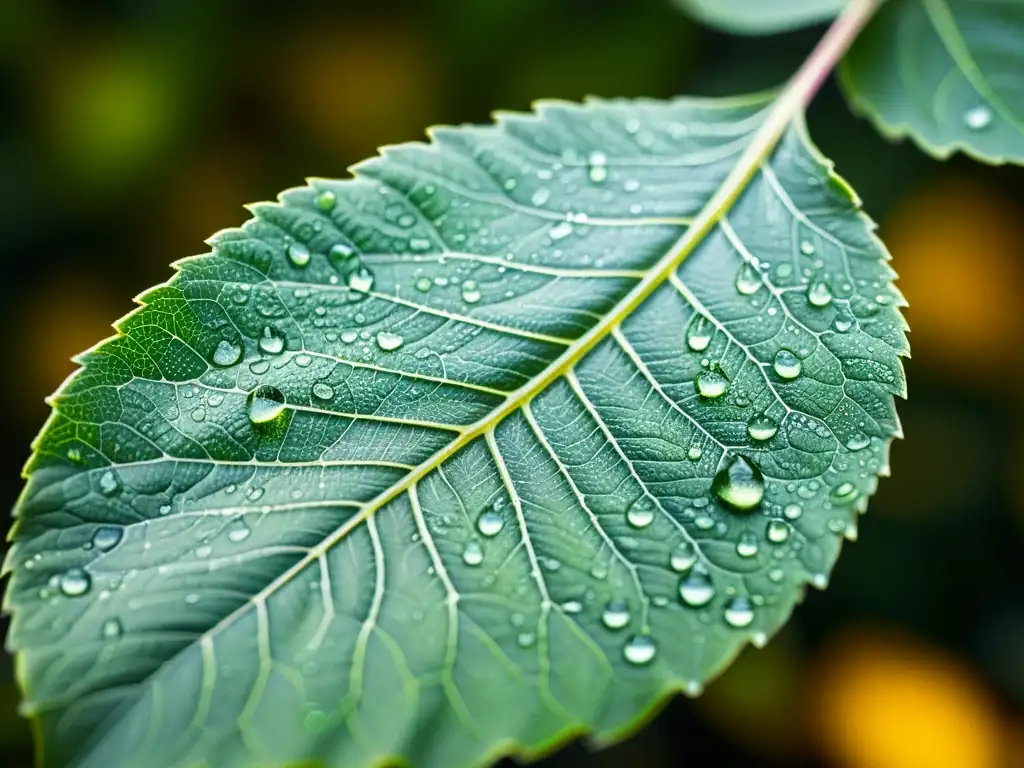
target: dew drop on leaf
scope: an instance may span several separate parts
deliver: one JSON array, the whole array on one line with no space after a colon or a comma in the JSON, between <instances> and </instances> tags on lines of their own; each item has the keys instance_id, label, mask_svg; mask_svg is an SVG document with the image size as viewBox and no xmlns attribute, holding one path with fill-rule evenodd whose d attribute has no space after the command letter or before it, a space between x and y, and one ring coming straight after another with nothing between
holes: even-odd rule
<instances>
[{"instance_id":1,"label":"dew drop on leaf","mask_svg":"<svg viewBox=\"0 0 1024 768\"><path fill-rule=\"evenodd\" d=\"M758 506L764 495L764 478L759 468L752 462L742 456L736 455L729 459L726 463L716 474L712 483L712 493L730 509L748 511Z\"/></svg>"},{"instance_id":2,"label":"dew drop on leaf","mask_svg":"<svg viewBox=\"0 0 1024 768\"><path fill-rule=\"evenodd\" d=\"M331 247L329 251L329 257L333 260L331 261L342 263L347 261L355 255L355 250L349 245L345 243L338 243Z\"/></svg>"},{"instance_id":3,"label":"dew drop on leaf","mask_svg":"<svg viewBox=\"0 0 1024 768\"><path fill-rule=\"evenodd\" d=\"M96 549L102 552L108 551L112 549L121 541L123 534L123 530L120 526L102 525L95 529L91 539L91 543Z\"/></svg>"},{"instance_id":4,"label":"dew drop on leaf","mask_svg":"<svg viewBox=\"0 0 1024 768\"><path fill-rule=\"evenodd\" d=\"M645 528L653 522L656 509L653 501L648 496L643 496L632 504L627 512L627 520L629 524L635 528Z\"/></svg>"},{"instance_id":5,"label":"dew drop on leaf","mask_svg":"<svg viewBox=\"0 0 1024 768\"><path fill-rule=\"evenodd\" d=\"M870 446L870 438L861 432L852 436L847 440L846 445L847 448L852 451L858 451Z\"/></svg>"},{"instance_id":6,"label":"dew drop on leaf","mask_svg":"<svg viewBox=\"0 0 1024 768\"><path fill-rule=\"evenodd\" d=\"M287 249L287 254L290 261L296 268L304 268L310 263L310 252L307 246L301 243L296 242L289 245Z\"/></svg>"},{"instance_id":7,"label":"dew drop on leaf","mask_svg":"<svg viewBox=\"0 0 1024 768\"><path fill-rule=\"evenodd\" d=\"M394 351L401 347L404 341L403 336L389 332L381 331L376 335L376 342L379 348L384 351Z\"/></svg>"},{"instance_id":8,"label":"dew drop on leaf","mask_svg":"<svg viewBox=\"0 0 1024 768\"><path fill-rule=\"evenodd\" d=\"M753 608L748 599L744 597L738 596L731 599L727 604L724 610L724 616L726 623L735 628L743 628L748 626L753 622L754 616Z\"/></svg>"},{"instance_id":9,"label":"dew drop on leaf","mask_svg":"<svg viewBox=\"0 0 1024 768\"><path fill-rule=\"evenodd\" d=\"M697 560L697 554L694 546L689 542L683 541L674 548L670 555L670 567L675 571L679 573L685 572L694 566Z\"/></svg>"},{"instance_id":10,"label":"dew drop on leaf","mask_svg":"<svg viewBox=\"0 0 1024 768\"><path fill-rule=\"evenodd\" d=\"M251 530L244 521L239 519L233 522L229 527L227 535L228 540L234 543L239 543L244 541L251 535Z\"/></svg>"},{"instance_id":11,"label":"dew drop on leaf","mask_svg":"<svg viewBox=\"0 0 1024 768\"><path fill-rule=\"evenodd\" d=\"M461 290L463 300L467 303L471 304L479 302L481 298L481 294L475 281L471 280L467 280L463 282Z\"/></svg>"},{"instance_id":12,"label":"dew drop on leaf","mask_svg":"<svg viewBox=\"0 0 1024 768\"><path fill-rule=\"evenodd\" d=\"M373 274L366 266L361 266L349 275L347 282L348 287L353 290L360 293L368 293L372 290L375 279Z\"/></svg>"},{"instance_id":13,"label":"dew drop on leaf","mask_svg":"<svg viewBox=\"0 0 1024 768\"><path fill-rule=\"evenodd\" d=\"M619 600L613 600L608 603L602 613L602 622L608 629L620 629L626 626L630 623L631 617L628 606L625 601Z\"/></svg>"},{"instance_id":14,"label":"dew drop on leaf","mask_svg":"<svg viewBox=\"0 0 1024 768\"><path fill-rule=\"evenodd\" d=\"M773 519L768 522L766 532L766 536L770 542L778 544L783 543L789 538L790 530L789 526L781 520Z\"/></svg>"},{"instance_id":15,"label":"dew drop on leaf","mask_svg":"<svg viewBox=\"0 0 1024 768\"><path fill-rule=\"evenodd\" d=\"M795 520L800 518L803 511L801 506L796 503L791 503L784 508L783 513L786 518L790 520Z\"/></svg>"},{"instance_id":16,"label":"dew drop on leaf","mask_svg":"<svg viewBox=\"0 0 1024 768\"><path fill-rule=\"evenodd\" d=\"M272 421L282 414L285 408L285 398L279 389L268 385L263 385L249 393L247 406L249 419L254 424L264 424Z\"/></svg>"},{"instance_id":17,"label":"dew drop on leaf","mask_svg":"<svg viewBox=\"0 0 1024 768\"><path fill-rule=\"evenodd\" d=\"M491 509L483 512L479 517L477 523L477 528L482 535L489 538L495 536L500 533L504 526L504 519L498 511Z\"/></svg>"},{"instance_id":18,"label":"dew drop on leaf","mask_svg":"<svg viewBox=\"0 0 1024 768\"><path fill-rule=\"evenodd\" d=\"M101 630L101 635L103 639L110 640L118 638L122 635L123 631L121 623L115 618L109 618L103 624Z\"/></svg>"},{"instance_id":19,"label":"dew drop on leaf","mask_svg":"<svg viewBox=\"0 0 1024 768\"><path fill-rule=\"evenodd\" d=\"M803 255L808 256L813 256L816 252L816 247L814 243L809 240L803 240L800 244L800 251Z\"/></svg>"},{"instance_id":20,"label":"dew drop on leaf","mask_svg":"<svg viewBox=\"0 0 1024 768\"><path fill-rule=\"evenodd\" d=\"M765 441L775 436L778 430L778 424L772 419L765 415L760 415L752 417L747 425L749 436L756 441Z\"/></svg>"},{"instance_id":21,"label":"dew drop on leaf","mask_svg":"<svg viewBox=\"0 0 1024 768\"><path fill-rule=\"evenodd\" d=\"M336 204L337 199L334 192L328 190L320 193L317 198L317 205L322 211L327 212L331 211Z\"/></svg>"},{"instance_id":22,"label":"dew drop on leaf","mask_svg":"<svg viewBox=\"0 0 1024 768\"><path fill-rule=\"evenodd\" d=\"M680 581L679 590L680 598L685 605L692 607L702 607L711 601L715 594L715 589L706 571L701 567L694 567L689 574Z\"/></svg>"},{"instance_id":23,"label":"dew drop on leaf","mask_svg":"<svg viewBox=\"0 0 1024 768\"><path fill-rule=\"evenodd\" d=\"M754 557L758 552L759 548L757 536L748 531L740 535L736 545L736 551L739 556L745 558L749 558Z\"/></svg>"},{"instance_id":24,"label":"dew drop on leaf","mask_svg":"<svg viewBox=\"0 0 1024 768\"><path fill-rule=\"evenodd\" d=\"M696 376L694 384L696 392L705 398L712 399L717 398L726 393L729 386L729 380L721 371L715 370L704 370Z\"/></svg>"},{"instance_id":25,"label":"dew drop on leaf","mask_svg":"<svg viewBox=\"0 0 1024 768\"><path fill-rule=\"evenodd\" d=\"M657 650L654 640L648 635L635 635L625 643L623 651L624 658L630 663L636 665L643 665L648 664L653 660L656 655Z\"/></svg>"},{"instance_id":26,"label":"dew drop on leaf","mask_svg":"<svg viewBox=\"0 0 1024 768\"><path fill-rule=\"evenodd\" d=\"M992 122L993 118L993 114L990 108L985 105L978 105L967 111L964 116L964 123L970 129L976 131L981 130L989 126Z\"/></svg>"},{"instance_id":27,"label":"dew drop on leaf","mask_svg":"<svg viewBox=\"0 0 1024 768\"><path fill-rule=\"evenodd\" d=\"M428 292L431 288L433 284L432 280L427 277L421 277L416 281L415 286L417 290L424 293Z\"/></svg>"},{"instance_id":28,"label":"dew drop on leaf","mask_svg":"<svg viewBox=\"0 0 1024 768\"><path fill-rule=\"evenodd\" d=\"M737 273L735 284L737 289L741 295L752 295L761 287L762 283L759 272L749 263L744 263Z\"/></svg>"},{"instance_id":29,"label":"dew drop on leaf","mask_svg":"<svg viewBox=\"0 0 1024 768\"><path fill-rule=\"evenodd\" d=\"M687 330L687 345L692 351L699 352L706 350L710 343L712 336L712 326L711 322L701 315L697 315L690 323Z\"/></svg>"},{"instance_id":30,"label":"dew drop on leaf","mask_svg":"<svg viewBox=\"0 0 1024 768\"><path fill-rule=\"evenodd\" d=\"M281 353L284 349L285 343L283 334L278 329L268 325L269 326L265 326L259 338L258 345L261 351L267 354L276 355Z\"/></svg>"},{"instance_id":31,"label":"dew drop on leaf","mask_svg":"<svg viewBox=\"0 0 1024 768\"><path fill-rule=\"evenodd\" d=\"M787 349L780 349L777 353L774 360L773 367L776 374L783 379L787 380L791 380L799 377L802 371L802 364L799 358L791 351Z\"/></svg>"},{"instance_id":32,"label":"dew drop on leaf","mask_svg":"<svg viewBox=\"0 0 1024 768\"><path fill-rule=\"evenodd\" d=\"M315 382L312 387L311 390L314 397L320 400L331 400L334 396L334 391L332 387L324 382Z\"/></svg>"},{"instance_id":33,"label":"dew drop on leaf","mask_svg":"<svg viewBox=\"0 0 1024 768\"><path fill-rule=\"evenodd\" d=\"M831 495L831 500L837 504L844 504L849 503L856 499L859 494L858 489L851 482L843 482L834 489Z\"/></svg>"},{"instance_id":34,"label":"dew drop on leaf","mask_svg":"<svg viewBox=\"0 0 1024 768\"><path fill-rule=\"evenodd\" d=\"M242 349L240 345L228 340L221 340L214 351L212 358L215 365L222 367L227 367L236 364L242 356Z\"/></svg>"},{"instance_id":35,"label":"dew drop on leaf","mask_svg":"<svg viewBox=\"0 0 1024 768\"><path fill-rule=\"evenodd\" d=\"M61 575L59 579L59 587L61 592L65 595L71 597L75 597L83 595L87 593L91 586L91 579L88 573L81 568L76 567L68 570Z\"/></svg>"},{"instance_id":36,"label":"dew drop on leaf","mask_svg":"<svg viewBox=\"0 0 1024 768\"><path fill-rule=\"evenodd\" d=\"M106 470L101 476L99 480L100 491L107 496L111 496L119 492L120 488L120 483L115 473L110 470Z\"/></svg>"},{"instance_id":37,"label":"dew drop on leaf","mask_svg":"<svg viewBox=\"0 0 1024 768\"><path fill-rule=\"evenodd\" d=\"M477 540L469 540L466 544L463 550L462 557L464 564L471 566L478 566L483 562L484 556L483 548Z\"/></svg>"},{"instance_id":38,"label":"dew drop on leaf","mask_svg":"<svg viewBox=\"0 0 1024 768\"><path fill-rule=\"evenodd\" d=\"M700 446L696 445L692 445L687 452L687 458L692 461L698 461L703 456L703 452Z\"/></svg>"},{"instance_id":39,"label":"dew drop on leaf","mask_svg":"<svg viewBox=\"0 0 1024 768\"><path fill-rule=\"evenodd\" d=\"M808 303L815 308L822 308L828 306L832 301L833 297L829 286L823 281L818 281L811 284L808 290Z\"/></svg>"}]
</instances>

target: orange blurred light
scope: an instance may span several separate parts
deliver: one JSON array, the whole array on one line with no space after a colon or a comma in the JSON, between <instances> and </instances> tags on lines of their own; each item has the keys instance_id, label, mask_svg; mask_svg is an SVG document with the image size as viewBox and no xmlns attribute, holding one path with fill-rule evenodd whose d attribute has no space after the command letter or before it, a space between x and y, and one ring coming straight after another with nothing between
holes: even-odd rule
<instances>
[{"instance_id":1,"label":"orange blurred light","mask_svg":"<svg viewBox=\"0 0 1024 768\"><path fill-rule=\"evenodd\" d=\"M1001 725L992 699L961 661L910 637L874 630L848 630L824 648L817 663L806 709L815 741L829 761L846 768L999 768L1005 764L1001 760Z\"/></svg>"}]
</instances>

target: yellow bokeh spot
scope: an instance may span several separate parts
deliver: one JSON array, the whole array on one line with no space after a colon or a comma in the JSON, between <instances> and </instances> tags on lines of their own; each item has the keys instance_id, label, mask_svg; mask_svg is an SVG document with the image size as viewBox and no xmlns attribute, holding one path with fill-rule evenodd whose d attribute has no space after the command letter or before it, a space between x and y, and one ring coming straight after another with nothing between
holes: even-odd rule
<instances>
[{"instance_id":1,"label":"yellow bokeh spot","mask_svg":"<svg viewBox=\"0 0 1024 768\"><path fill-rule=\"evenodd\" d=\"M1024 265L1019 256L1024 211L990 187L955 177L928 185L904 201L885 222L881 234L894 257L893 265L900 275L899 286L911 305L907 311L915 360L957 376L970 377L982 367L992 371L1005 371L1008 362L1021 360L1018 341L1024 322L1020 307L1020 286L1024 277ZM1013 387L1012 377L1000 377Z\"/></svg>"},{"instance_id":2,"label":"yellow bokeh spot","mask_svg":"<svg viewBox=\"0 0 1024 768\"><path fill-rule=\"evenodd\" d=\"M999 768L1003 765L1001 751L1001 725L992 699L960 661L909 637L870 630L849 631L825 647L812 677L807 709L814 738L829 762L847 768Z\"/></svg>"}]
</instances>

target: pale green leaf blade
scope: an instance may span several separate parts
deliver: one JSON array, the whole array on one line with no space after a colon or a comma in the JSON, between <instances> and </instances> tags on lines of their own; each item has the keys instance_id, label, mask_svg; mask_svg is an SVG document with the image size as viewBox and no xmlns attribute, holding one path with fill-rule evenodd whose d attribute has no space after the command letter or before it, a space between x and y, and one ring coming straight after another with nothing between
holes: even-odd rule
<instances>
[{"instance_id":1,"label":"pale green leaf blade","mask_svg":"<svg viewBox=\"0 0 1024 768\"><path fill-rule=\"evenodd\" d=\"M957 150L989 163L1024 162L1024 3L1008 0L892 0L884 6L851 49L841 66L841 82L854 110L869 117L884 134L893 138L909 137L930 154L944 159Z\"/></svg>"},{"instance_id":2,"label":"pale green leaf blade","mask_svg":"<svg viewBox=\"0 0 1024 768\"><path fill-rule=\"evenodd\" d=\"M391 758L436 768L474 765L508 752L533 755L581 731L605 741L628 732L671 691L698 692L748 641L762 643L782 625L810 581L821 587L888 462L888 445L899 430L893 397L904 393L905 330L886 254L854 197L797 126L790 129L723 218L707 208L764 121L770 99L544 103L535 115L504 115L494 127L434 130L432 145L398 145L358 167L356 180L317 181L253 208L254 220L214 237L212 254L181 261L174 279L140 297L141 307L118 324L119 335L81 356L82 369L54 396L52 417L37 440L18 514L6 597L27 711L38 720L46 766L248 766L317 759L325 765L370 766Z\"/></svg>"},{"instance_id":3,"label":"pale green leaf blade","mask_svg":"<svg viewBox=\"0 0 1024 768\"><path fill-rule=\"evenodd\" d=\"M703 23L730 33L744 35L769 35L819 23L835 17L846 4L848 0L674 0L679 6L694 18Z\"/></svg>"}]
</instances>

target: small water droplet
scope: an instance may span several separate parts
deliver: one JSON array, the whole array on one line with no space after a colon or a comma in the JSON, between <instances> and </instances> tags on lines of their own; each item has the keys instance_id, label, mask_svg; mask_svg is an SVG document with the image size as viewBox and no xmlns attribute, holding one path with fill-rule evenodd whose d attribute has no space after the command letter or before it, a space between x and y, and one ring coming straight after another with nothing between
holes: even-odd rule
<instances>
[{"instance_id":1,"label":"small water droplet","mask_svg":"<svg viewBox=\"0 0 1024 768\"><path fill-rule=\"evenodd\" d=\"M685 572L692 568L697 561L697 553L695 548L690 542L684 541L678 544L672 551L670 557L670 567L675 571L679 573Z\"/></svg>"},{"instance_id":2,"label":"small water droplet","mask_svg":"<svg viewBox=\"0 0 1024 768\"><path fill-rule=\"evenodd\" d=\"M713 329L712 324L708 319L701 315L696 315L689 323L687 331L687 345L692 351L699 352L706 350L710 343Z\"/></svg>"},{"instance_id":3,"label":"small water droplet","mask_svg":"<svg viewBox=\"0 0 1024 768\"><path fill-rule=\"evenodd\" d=\"M429 291L433 285L433 281L428 277L421 277L416 281L415 286L418 291L425 293Z\"/></svg>"},{"instance_id":4,"label":"small water droplet","mask_svg":"<svg viewBox=\"0 0 1024 768\"><path fill-rule=\"evenodd\" d=\"M324 382L317 382L313 384L311 391L314 397L321 400L331 400L334 396L334 391L332 387Z\"/></svg>"},{"instance_id":5,"label":"small water droplet","mask_svg":"<svg viewBox=\"0 0 1024 768\"><path fill-rule=\"evenodd\" d=\"M588 160L589 166L589 177L592 182L597 183L602 183L608 178L608 171L606 165L607 159L604 153L599 151L595 151L590 153Z\"/></svg>"},{"instance_id":6,"label":"small water droplet","mask_svg":"<svg viewBox=\"0 0 1024 768\"><path fill-rule=\"evenodd\" d=\"M106 470L101 476L99 480L99 486L101 491L104 495L111 496L119 492L120 488L120 483L115 473L110 470Z\"/></svg>"},{"instance_id":7,"label":"small water droplet","mask_svg":"<svg viewBox=\"0 0 1024 768\"><path fill-rule=\"evenodd\" d=\"M790 528L783 520L773 519L767 524L766 535L770 542L778 544L783 543L789 538L790 532Z\"/></svg>"},{"instance_id":8,"label":"small water droplet","mask_svg":"<svg viewBox=\"0 0 1024 768\"><path fill-rule=\"evenodd\" d=\"M233 522L229 528L227 535L230 542L239 543L247 539L251 533L251 529L246 524L243 520L240 519Z\"/></svg>"},{"instance_id":9,"label":"small water droplet","mask_svg":"<svg viewBox=\"0 0 1024 768\"><path fill-rule=\"evenodd\" d=\"M105 621L102 626L101 633L102 638L109 640L119 638L123 632L122 624L115 618L110 618Z\"/></svg>"},{"instance_id":10,"label":"small water droplet","mask_svg":"<svg viewBox=\"0 0 1024 768\"><path fill-rule=\"evenodd\" d=\"M854 484L850 482L843 482L834 489L831 495L832 501L837 504L844 504L849 503L856 499L859 494L858 490Z\"/></svg>"},{"instance_id":11,"label":"small water droplet","mask_svg":"<svg viewBox=\"0 0 1024 768\"><path fill-rule=\"evenodd\" d=\"M345 262L354 256L355 250L353 247L345 243L339 243L332 246L329 251L329 256L333 262Z\"/></svg>"},{"instance_id":12,"label":"small water droplet","mask_svg":"<svg viewBox=\"0 0 1024 768\"><path fill-rule=\"evenodd\" d=\"M964 116L964 122L967 127L972 130L981 130L989 126L992 122L994 116L992 111L987 105L978 105L967 111Z\"/></svg>"},{"instance_id":13,"label":"small water droplet","mask_svg":"<svg viewBox=\"0 0 1024 768\"><path fill-rule=\"evenodd\" d=\"M379 348L384 351L394 351L401 347L404 341L403 336L389 332L381 331L376 336L376 341Z\"/></svg>"},{"instance_id":14,"label":"small water droplet","mask_svg":"<svg viewBox=\"0 0 1024 768\"><path fill-rule=\"evenodd\" d=\"M218 345L213 354L212 359L215 365L222 367L227 367L236 364L241 357L242 353L241 345L228 340L221 340Z\"/></svg>"},{"instance_id":15,"label":"small water droplet","mask_svg":"<svg viewBox=\"0 0 1024 768\"><path fill-rule=\"evenodd\" d=\"M467 303L473 304L481 300L481 294L475 281L471 280L467 280L462 283L461 291L463 300Z\"/></svg>"},{"instance_id":16,"label":"small water droplet","mask_svg":"<svg viewBox=\"0 0 1024 768\"><path fill-rule=\"evenodd\" d=\"M364 266L360 266L357 270L353 271L348 277L347 284L349 288L360 293L369 293L372 289L374 284L375 278L372 272Z\"/></svg>"},{"instance_id":17,"label":"small water droplet","mask_svg":"<svg viewBox=\"0 0 1024 768\"><path fill-rule=\"evenodd\" d=\"M267 354L275 355L279 354L284 350L285 344L284 335L276 328L272 326L265 326L258 341L258 345L261 351Z\"/></svg>"},{"instance_id":18,"label":"small water droplet","mask_svg":"<svg viewBox=\"0 0 1024 768\"><path fill-rule=\"evenodd\" d=\"M727 506L735 510L744 511L751 510L759 505L764 495L764 478L759 468L743 456L735 455L716 473L712 483L712 492Z\"/></svg>"},{"instance_id":19,"label":"small water droplet","mask_svg":"<svg viewBox=\"0 0 1024 768\"><path fill-rule=\"evenodd\" d=\"M696 376L694 381L695 391L703 397L710 399L717 398L726 393L729 387L729 380L721 371L713 369L703 371Z\"/></svg>"},{"instance_id":20,"label":"small water droplet","mask_svg":"<svg viewBox=\"0 0 1024 768\"><path fill-rule=\"evenodd\" d=\"M277 388L267 385L263 385L254 390L249 394L247 404L249 420L254 424L264 424L272 421L282 414L285 408L285 397Z\"/></svg>"},{"instance_id":21,"label":"small water droplet","mask_svg":"<svg viewBox=\"0 0 1024 768\"><path fill-rule=\"evenodd\" d=\"M561 609L566 613L572 615L580 613L582 611L583 607L582 603L578 601L568 601L561 604Z\"/></svg>"},{"instance_id":22,"label":"small water droplet","mask_svg":"<svg viewBox=\"0 0 1024 768\"><path fill-rule=\"evenodd\" d=\"M774 420L764 414L752 417L748 423L748 433L751 438L756 441L765 441L770 439L775 436L778 430L778 425Z\"/></svg>"},{"instance_id":23,"label":"small water droplet","mask_svg":"<svg viewBox=\"0 0 1024 768\"><path fill-rule=\"evenodd\" d=\"M773 367L777 375L786 380L791 380L800 376L802 369L802 364L800 360L792 351L783 348L778 351L775 357Z\"/></svg>"},{"instance_id":24,"label":"small water droplet","mask_svg":"<svg viewBox=\"0 0 1024 768\"><path fill-rule=\"evenodd\" d=\"M631 620L631 615L627 603L621 600L614 600L609 602L602 613L602 621L607 628L612 629L619 629L623 628L629 624Z\"/></svg>"},{"instance_id":25,"label":"small water droplet","mask_svg":"<svg viewBox=\"0 0 1024 768\"><path fill-rule=\"evenodd\" d=\"M206 417L206 410L201 406L195 408L190 412L190 416L193 421L197 423L201 423L205 421Z\"/></svg>"},{"instance_id":26,"label":"small water droplet","mask_svg":"<svg viewBox=\"0 0 1024 768\"><path fill-rule=\"evenodd\" d=\"M759 550L759 546L757 536L751 532L748 531L741 534L736 545L736 552L740 557L747 558L755 557Z\"/></svg>"},{"instance_id":27,"label":"small water droplet","mask_svg":"<svg viewBox=\"0 0 1024 768\"><path fill-rule=\"evenodd\" d=\"M504 526L504 517L497 511L492 509L484 511L479 517L477 523L477 527L480 533L486 537L493 537L500 533Z\"/></svg>"},{"instance_id":28,"label":"small water droplet","mask_svg":"<svg viewBox=\"0 0 1024 768\"><path fill-rule=\"evenodd\" d=\"M795 520L801 517L803 509L798 503L791 503L784 508L783 513L786 518L790 520Z\"/></svg>"},{"instance_id":29,"label":"small water droplet","mask_svg":"<svg viewBox=\"0 0 1024 768\"><path fill-rule=\"evenodd\" d=\"M464 564L471 566L478 566L483 562L484 556L484 552L482 547L478 541L470 539L466 544L463 550L462 557Z\"/></svg>"},{"instance_id":30,"label":"small water droplet","mask_svg":"<svg viewBox=\"0 0 1024 768\"><path fill-rule=\"evenodd\" d=\"M680 581L679 590L680 600L689 607L702 607L711 601L715 594L715 589L706 571L701 566L696 566Z\"/></svg>"},{"instance_id":31,"label":"small water droplet","mask_svg":"<svg viewBox=\"0 0 1024 768\"><path fill-rule=\"evenodd\" d=\"M727 604L724 610L724 617L726 622L731 626L735 628L743 628L748 626L753 622L754 616L753 608L750 602L746 597L738 596L731 599Z\"/></svg>"},{"instance_id":32,"label":"small water droplet","mask_svg":"<svg viewBox=\"0 0 1024 768\"><path fill-rule=\"evenodd\" d=\"M164 516L168 514L172 511L172 507L168 504L164 504L159 507L158 511L161 516Z\"/></svg>"},{"instance_id":33,"label":"small water droplet","mask_svg":"<svg viewBox=\"0 0 1024 768\"><path fill-rule=\"evenodd\" d=\"M800 244L800 250L803 255L808 256L813 256L816 252L816 247L814 243L809 240L803 240Z\"/></svg>"},{"instance_id":34,"label":"small water droplet","mask_svg":"<svg viewBox=\"0 0 1024 768\"><path fill-rule=\"evenodd\" d=\"M298 268L304 268L310 263L310 252L307 246L301 243L296 242L289 245L287 249L287 254L289 259L294 266Z\"/></svg>"},{"instance_id":35,"label":"small water droplet","mask_svg":"<svg viewBox=\"0 0 1024 768\"><path fill-rule=\"evenodd\" d=\"M847 440L846 445L847 448L852 451L858 451L870 446L870 439L867 435L860 433L862 434L856 434L852 436Z\"/></svg>"},{"instance_id":36,"label":"small water droplet","mask_svg":"<svg viewBox=\"0 0 1024 768\"><path fill-rule=\"evenodd\" d=\"M632 504L627 511L627 520L629 524L635 528L645 528L653 522L655 515L656 508L654 503L648 496L643 496Z\"/></svg>"},{"instance_id":37,"label":"small water droplet","mask_svg":"<svg viewBox=\"0 0 1024 768\"><path fill-rule=\"evenodd\" d=\"M836 331L840 333L846 333L852 328L853 324L852 320L837 317L833 322L833 326Z\"/></svg>"},{"instance_id":38,"label":"small water droplet","mask_svg":"<svg viewBox=\"0 0 1024 768\"><path fill-rule=\"evenodd\" d=\"M639 665L645 665L650 663L656 655L657 650L656 645L652 638L648 635L635 635L626 642L623 649L623 654L625 659L632 664Z\"/></svg>"},{"instance_id":39,"label":"small water droplet","mask_svg":"<svg viewBox=\"0 0 1024 768\"><path fill-rule=\"evenodd\" d=\"M567 222L561 222L553 226L548 233L548 237L553 241L559 241L573 234L574 229L571 223Z\"/></svg>"},{"instance_id":40,"label":"small water droplet","mask_svg":"<svg viewBox=\"0 0 1024 768\"><path fill-rule=\"evenodd\" d=\"M83 595L88 592L91 586L91 579L88 573L81 568L76 567L68 570L59 577L59 587L61 592L68 597L75 597Z\"/></svg>"},{"instance_id":41,"label":"small water droplet","mask_svg":"<svg viewBox=\"0 0 1024 768\"><path fill-rule=\"evenodd\" d=\"M550 190L546 188L542 187L534 192L531 198L531 202L534 206L539 207L544 206L550 197Z\"/></svg>"},{"instance_id":42,"label":"small water droplet","mask_svg":"<svg viewBox=\"0 0 1024 768\"><path fill-rule=\"evenodd\" d=\"M761 278L759 273L750 263L745 262L738 271L735 282L736 287L740 294L745 295L751 295L758 291L762 284Z\"/></svg>"},{"instance_id":43,"label":"small water droplet","mask_svg":"<svg viewBox=\"0 0 1024 768\"><path fill-rule=\"evenodd\" d=\"M699 461L703 454L702 448L698 445L691 445L687 452L687 458L692 461Z\"/></svg>"},{"instance_id":44,"label":"small water droplet","mask_svg":"<svg viewBox=\"0 0 1024 768\"><path fill-rule=\"evenodd\" d=\"M811 284L808 290L807 298L810 305L817 308L822 308L827 306L832 302L833 296L829 286L823 281L818 281Z\"/></svg>"},{"instance_id":45,"label":"small water droplet","mask_svg":"<svg viewBox=\"0 0 1024 768\"><path fill-rule=\"evenodd\" d=\"M337 200L335 193L329 190L325 190L319 194L316 201L318 206L322 211L327 212L331 211L336 204Z\"/></svg>"},{"instance_id":46,"label":"small water droplet","mask_svg":"<svg viewBox=\"0 0 1024 768\"><path fill-rule=\"evenodd\" d=\"M123 530L120 526L102 525L96 528L91 539L92 545L98 550L104 552L113 549L121 540L123 536Z\"/></svg>"}]
</instances>

